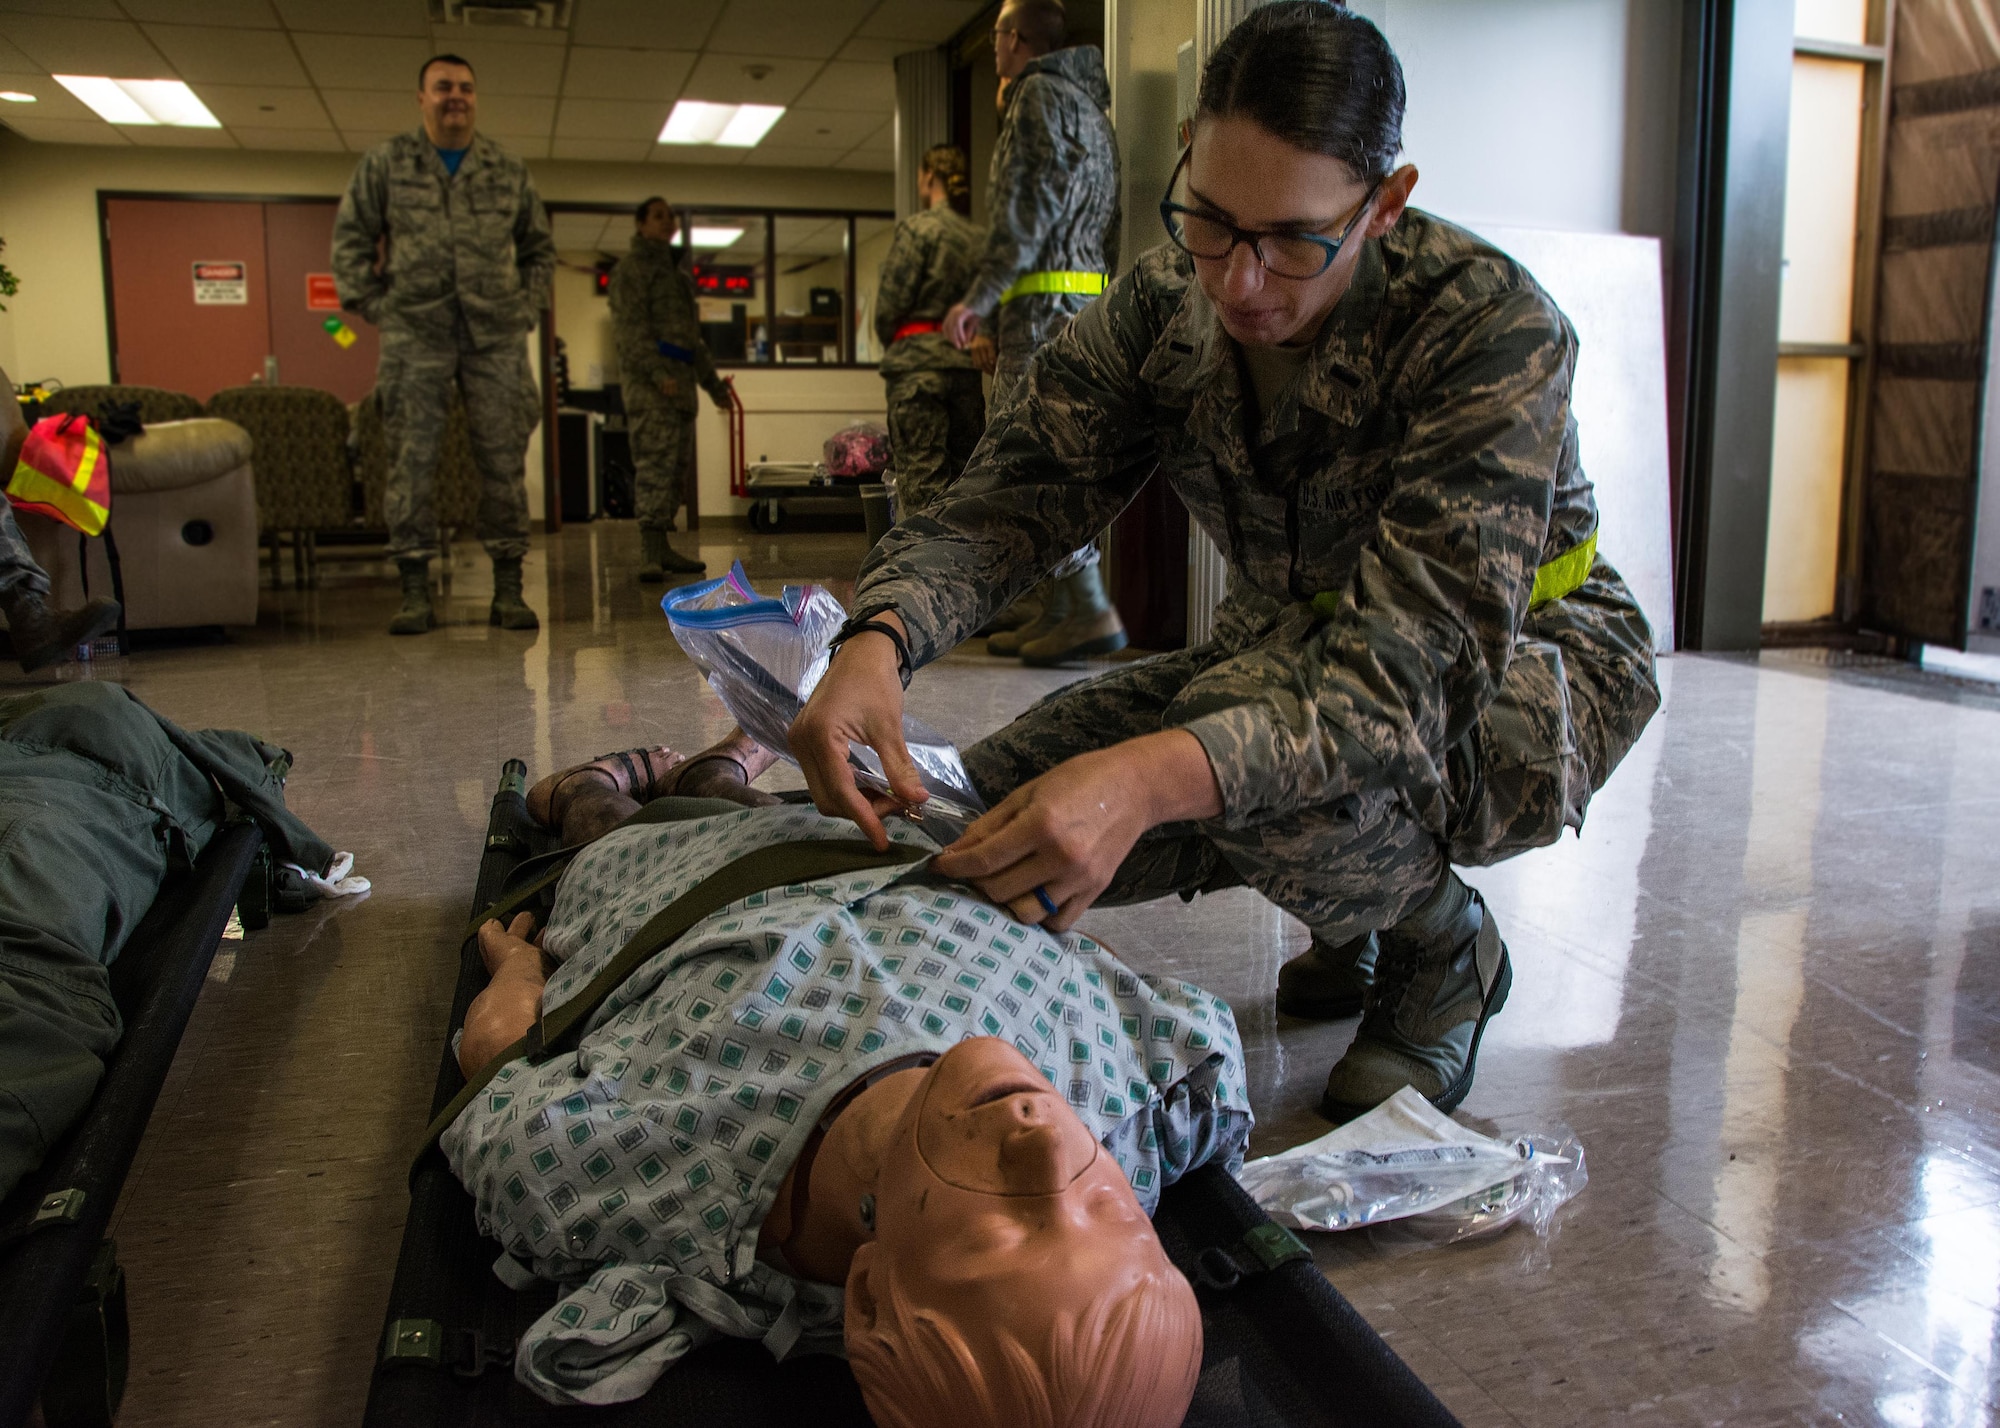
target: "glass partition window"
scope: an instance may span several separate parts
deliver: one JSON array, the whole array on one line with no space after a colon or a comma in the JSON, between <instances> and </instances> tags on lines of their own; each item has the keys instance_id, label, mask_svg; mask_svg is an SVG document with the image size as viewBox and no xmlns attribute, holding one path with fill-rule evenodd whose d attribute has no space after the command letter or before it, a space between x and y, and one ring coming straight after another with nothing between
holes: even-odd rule
<instances>
[{"instance_id":1,"label":"glass partition window","mask_svg":"<svg viewBox=\"0 0 2000 1428\"><path fill-rule=\"evenodd\" d=\"M722 365L770 361L771 341L768 318L768 214L694 212L682 215L682 245L689 251L688 268L694 279L703 335L715 360Z\"/></svg>"},{"instance_id":2,"label":"glass partition window","mask_svg":"<svg viewBox=\"0 0 2000 1428\"><path fill-rule=\"evenodd\" d=\"M854 284L856 307L850 328L857 362L878 363L884 354L875 332L876 301L882 264L888 253L895 226L891 219L860 216L854 222Z\"/></svg>"},{"instance_id":3,"label":"glass partition window","mask_svg":"<svg viewBox=\"0 0 2000 1428\"><path fill-rule=\"evenodd\" d=\"M849 219L844 216L827 218L782 216L775 220L776 300L776 361L785 365L809 364L826 365L848 361L844 338L848 265L847 252Z\"/></svg>"}]
</instances>

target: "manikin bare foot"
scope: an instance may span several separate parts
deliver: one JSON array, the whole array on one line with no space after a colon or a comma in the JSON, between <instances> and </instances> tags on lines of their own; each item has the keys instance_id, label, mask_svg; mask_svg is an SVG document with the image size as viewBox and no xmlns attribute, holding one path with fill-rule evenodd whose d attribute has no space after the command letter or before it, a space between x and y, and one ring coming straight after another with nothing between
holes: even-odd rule
<instances>
[{"instance_id":1,"label":"manikin bare foot","mask_svg":"<svg viewBox=\"0 0 2000 1428\"><path fill-rule=\"evenodd\" d=\"M775 762L775 756L737 729L713 746L687 758L664 746L609 755L546 777L530 790L527 801L531 817L561 831L565 844L574 845L592 841L633 815L645 801L668 796L719 798L753 807L778 802L775 797L749 785Z\"/></svg>"}]
</instances>

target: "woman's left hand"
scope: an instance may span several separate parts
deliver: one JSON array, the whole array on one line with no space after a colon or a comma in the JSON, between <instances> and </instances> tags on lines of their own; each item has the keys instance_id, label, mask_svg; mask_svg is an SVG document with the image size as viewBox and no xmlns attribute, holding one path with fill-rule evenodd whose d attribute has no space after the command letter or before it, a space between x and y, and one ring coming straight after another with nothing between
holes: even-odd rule
<instances>
[{"instance_id":1,"label":"woman's left hand","mask_svg":"<svg viewBox=\"0 0 2000 1428\"><path fill-rule=\"evenodd\" d=\"M1220 814L1221 795L1201 744L1186 731L1165 731L1072 758L1017 789L932 861L939 875L968 882L1019 921L1066 932L1103 892L1140 836L1159 823ZM1039 888L1058 908L1052 915L1036 895Z\"/></svg>"}]
</instances>

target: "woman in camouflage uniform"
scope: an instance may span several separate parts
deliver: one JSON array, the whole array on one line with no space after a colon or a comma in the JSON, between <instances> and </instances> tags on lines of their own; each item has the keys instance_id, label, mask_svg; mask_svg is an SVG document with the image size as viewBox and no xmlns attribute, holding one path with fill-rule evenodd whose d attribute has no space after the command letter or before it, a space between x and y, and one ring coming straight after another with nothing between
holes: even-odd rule
<instances>
[{"instance_id":1,"label":"woman in camouflage uniform","mask_svg":"<svg viewBox=\"0 0 2000 1428\"><path fill-rule=\"evenodd\" d=\"M1248 884L1308 925L1314 945L1280 974L1279 1008L1308 1017L1364 1012L1354 1041L1330 1074L1321 1111L1344 1120L1409 1084L1448 1110L1470 1090L1480 1035L1505 1001L1513 972L1491 914L1453 871L1550 843L1572 826L1658 706L1651 634L1627 587L1596 550L1598 516L1569 407L1577 341L1568 321L1522 267L1471 234L1405 205L1418 174L1396 164L1403 103L1401 66L1371 23L1317 0L1283 0L1256 10L1218 47L1205 72L1193 138L1162 211L1172 242L1152 251L1043 349L945 502L890 532L864 567L846 639L790 736L818 803L884 836L844 762L850 739L875 748L905 803L924 796L899 735L906 673L961 641L989 611L1110 520L1157 468L1229 560L1230 578L1211 640L1068 685L966 752L966 766L994 809L934 863L939 875L968 881L1019 917L1063 929L1091 905Z\"/></svg>"},{"instance_id":2,"label":"woman in camouflage uniform","mask_svg":"<svg viewBox=\"0 0 2000 1428\"><path fill-rule=\"evenodd\" d=\"M874 325L884 353L879 365L885 383L891 458L889 477L900 519L930 506L960 474L985 428L985 404L981 376L970 353L957 349L942 333L942 317L971 280L986 233L970 220L968 158L955 146L938 145L927 151L920 167L917 187L922 209L899 222L881 269Z\"/></svg>"}]
</instances>

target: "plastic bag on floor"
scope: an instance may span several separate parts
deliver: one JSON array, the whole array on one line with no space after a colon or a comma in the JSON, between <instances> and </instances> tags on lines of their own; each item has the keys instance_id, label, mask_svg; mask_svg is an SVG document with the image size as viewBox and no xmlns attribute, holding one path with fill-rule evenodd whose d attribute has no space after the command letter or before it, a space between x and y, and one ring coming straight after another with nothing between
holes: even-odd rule
<instances>
[{"instance_id":1,"label":"plastic bag on floor","mask_svg":"<svg viewBox=\"0 0 2000 1428\"><path fill-rule=\"evenodd\" d=\"M739 561L724 578L673 588L661 600L674 636L743 729L760 744L796 765L787 731L829 665L828 645L847 619L847 611L823 586L785 586L777 599L757 595ZM930 797L915 817L941 842L949 842L985 809L953 743L921 721L905 714L902 734ZM871 749L851 744L848 757L863 792L888 792L879 757Z\"/></svg>"},{"instance_id":2,"label":"plastic bag on floor","mask_svg":"<svg viewBox=\"0 0 2000 1428\"><path fill-rule=\"evenodd\" d=\"M1453 1122L1408 1086L1373 1111L1315 1140L1245 1164L1239 1177L1246 1190L1274 1220L1297 1229L1324 1230L1388 1227L1372 1236L1380 1248L1421 1248L1495 1234L1519 1222L1545 1238L1557 1211L1585 1187L1587 1178L1582 1143L1565 1129L1524 1134L1502 1141Z\"/></svg>"}]
</instances>

